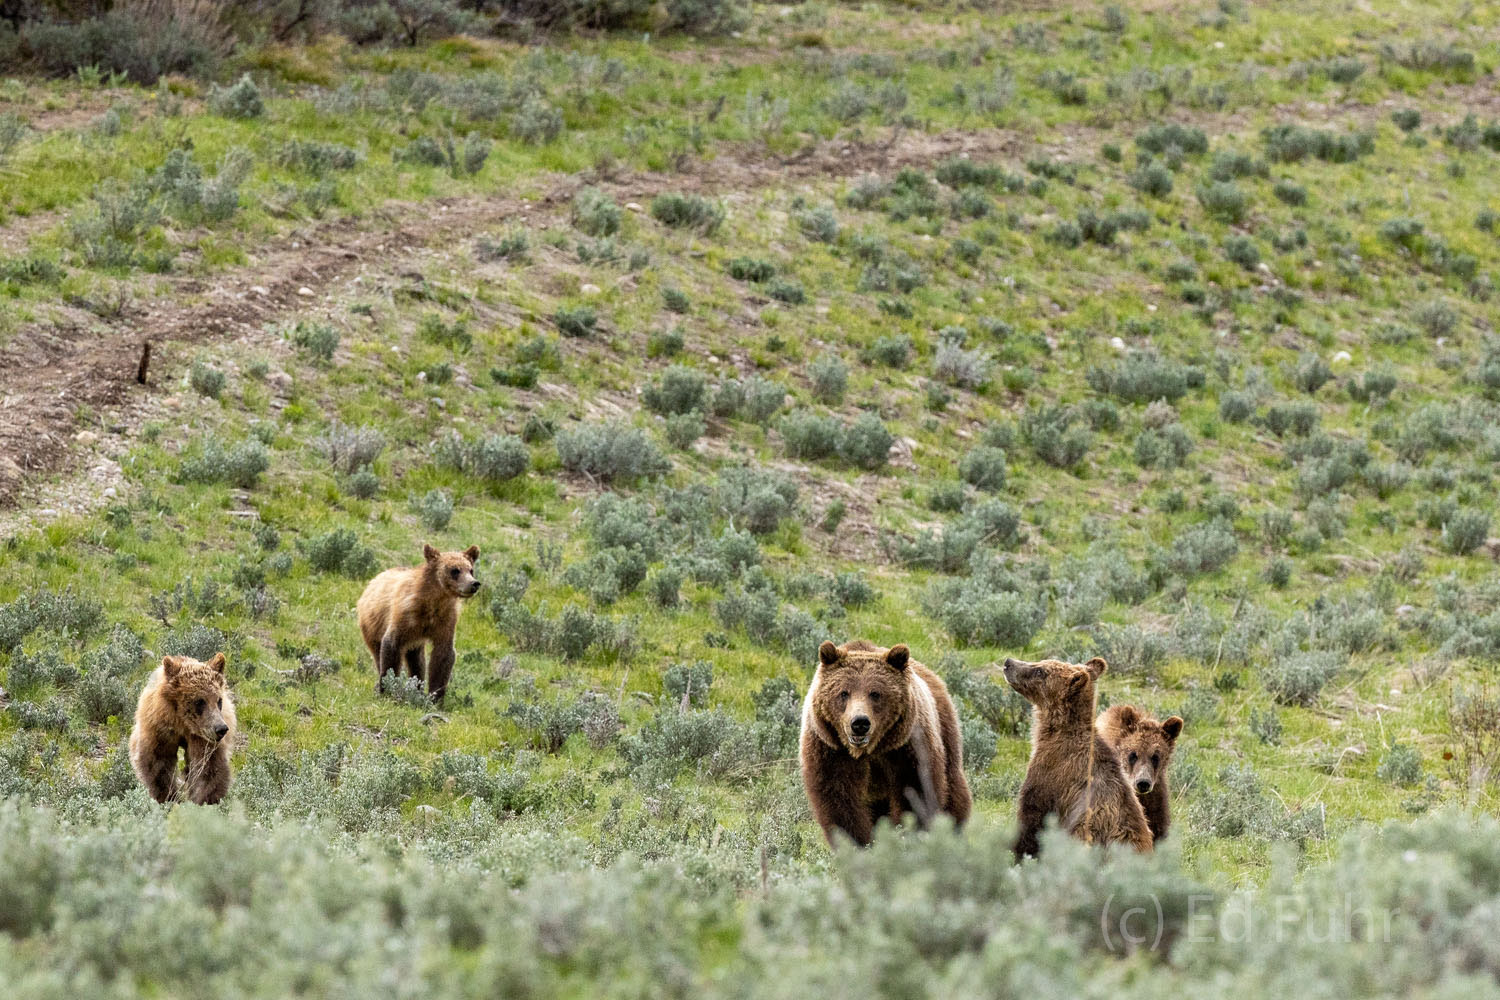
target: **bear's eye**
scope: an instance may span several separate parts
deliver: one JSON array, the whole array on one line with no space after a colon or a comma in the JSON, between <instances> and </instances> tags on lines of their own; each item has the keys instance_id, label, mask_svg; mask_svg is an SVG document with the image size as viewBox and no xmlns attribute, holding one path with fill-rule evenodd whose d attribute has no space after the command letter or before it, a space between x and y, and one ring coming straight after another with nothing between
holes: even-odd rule
<instances>
[{"instance_id":1,"label":"bear's eye","mask_svg":"<svg viewBox=\"0 0 1500 1000\"><path fill-rule=\"evenodd\" d=\"M460 574L458 568L454 568L450 570L450 576L455 579L459 577Z\"/></svg>"},{"instance_id":2,"label":"bear's eye","mask_svg":"<svg viewBox=\"0 0 1500 1000\"><path fill-rule=\"evenodd\" d=\"M1138 761L1138 754L1132 750L1129 755L1129 765L1134 766Z\"/></svg>"},{"instance_id":3,"label":"bear's eye","mask_svg":"<svg viewBox=\"0 0 1500 1000\"><path fill-rule=\"evenodd\" d=\"M1151 761L1153 768L1159 767L1159 754L1153 753Z\"/></svg>"},{"instance_id":4,"label":"bear's eye","mask_svg":"<svg viewBox=\"0 0 1500 1000\"><path fill-rule=\"evenodd\" d=\"M842 690L839 695L839 699L842 701L847 701L850 696L850 692L847 690Z\"/></svg>"},{"instance_id":5,"label":"bear's eye","mask_svg":"<svg viewBox=\"0 0 1500 1000\"><path fill-rule=\"evenodd\" d=\"M873 691L868 695L872 703L878 703L882 696L880 691Z\"/></svg>"},{"instance_id":6,"label":"bear's eye","mask_svg":"<svg viewBox=\"0 0 1500 1000\"><path fill-rule=\"evenodd\" d=\"M217 707L221 709L222 709L222 697L220 697L217 701Z\"/></svg>"},{"instance_id":7,"label":"bear's eye","mask_svg":"<svg viewBox=\"0 0 1500 1000\"><path fill-rule=\"evenodd\" d=\"M197 701L195 710L201 713L205 708L206 704L204 700L200 698Z\"/></svg>"}]
</instances>

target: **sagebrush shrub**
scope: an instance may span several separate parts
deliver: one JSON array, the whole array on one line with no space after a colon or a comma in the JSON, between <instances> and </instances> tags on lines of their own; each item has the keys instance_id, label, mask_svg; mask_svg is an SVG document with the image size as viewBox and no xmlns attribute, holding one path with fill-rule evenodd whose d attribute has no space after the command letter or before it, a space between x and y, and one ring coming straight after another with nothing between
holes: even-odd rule
<instances>
[{"instance_id":1,"label":"sagebrush shrub","mask_svg":"<svg viewBox=\"0 0 1500 1000\"><path fill-rule=\"evenodd\" d=\"M722 206L700 196L665 193L654 198L651 207L652 216L669 227L694 230L705 236L714 234L724 220L725 214Z\"/></svg>"},{"instance_id":2,"label":"sagebrush shrub","mask_svg":"<svg viewBox=\"0 0 1500 1000\"><path fill-rule=\"evenodd\" d=\"M431 454L439 465L491 482L504 482L523 474L530 465L530 453L523 441L514 435L495 434L476 440L465 440L455 431L450 431L431 445Z\"/></svg>"},{"instance_id":3,"label":"sagebrush shrub","mask_svg":"<svg viewBox=\"0 0 1500 1000\"><path fill-rule=\"evenodd\" d=\"M357 534L350 528L340 528L329 532L299 540L298 545L314 570L321 572L339 572L356 579L372 576L378 570L378 560L374 552L360 542Z\"/></svg>"},{"instance_id":4,"label":"sagebrush shrub","mask_svg":"<svg viewBox=\"0 0 1500 1000\"><path fill-rule=\"evenodd\" d=\"M270 464L270 451L257 440L247 440L230 448L216 438L207 438L198 443L183 460L179 469L179 480L188 483L222 483L243 488L253 488Z\"/></svg>"},{"instance_id":5,"label":"sagebrush shrub","mask_svg":"<svg viewBox=\"0 0 1500 1000\"><path fill-rule=\"evenodd\" d=\"M1313 704L1323 688L1343 666L1343 659L1338 653L1327 651L1299 651L1275 658L1263 665L1260 674L1263 684L1278 704L1307 706Z\"/></svg>"},{"instance_id":6,"label":"sagebrush shrub","mask_svg":"<svg viewBox=\"0 0 1500 1000\"><path fill-rule=\"evenodd\" d=\"M665 370L658 379L648 385L642 395L642 401L647 408L659 414L685 414L706 409L708 398L708 378L697 369L682 365L673 365Z\"/></svg>"},{"instance_id":7,"label":"sagebrush shrub","mask_svg":"<svg viewBox=\"0 0 1500 1000\"><path fill-rule=\"evenodd\" d=\"M837 405L842 402L848 383L848 367L836 354L823 354L808 367L808 374L814 398L828 405Z\"/></svg>"},{"instance_id":8,"label":"sagebrush shrub","mask_svg":"<svg viewBox=\"0 0 1500 1000\"><path fill-rule=\"evenodd\" d=\"M603 482L631 482L642 478L660 475L670 470L671 462L641 429L620 423L611 422L585 425L559 432L555 439L559 460L566 470Z\"/></svg>"},{"instance_id":9,"label":"sagebrush shrub","mask_svg":"<svg viewBox=\"0 0 1500 1000\"><path fill-rule=\"evenodd\" d=\"M416 506L419 516L424 526L430 531L440 531L448 526L454 511L454 503L450 494L440 489L433 489L423 496Z\"/></svg>"},{"instance_id":10,"label":"sagebrush shrub","mask_svg":"<svg viewBox=\"0 0 1500 1000\"><path fill-rule=\"evenodd\" d=\"M226 88L215 85L211 88L207 101L209 107L214 113L224 117L244 119L260 118L265 112L265 105L259 89L248 74L243 74L235 84Z\"/></svg>"},{"instance_id":11,"label":"sagebrush shrub","mask_svg":"<svg viewBox=\"0 0 1500 1000\"><path fill-rule=\"evenodd\" d=\"M865 412L843 431L839 446L839 453L845 460L862 469L873 470L882 468L888 460L890 448L894 443L894 438L875 413Z\"/></svg>"},{"instance_id":12,"label":"sagebrush shrub","mask_svg":"<svg viewBox=\"0 0 1500 1000\"><path fill-rule=\"evenodd\" d=\"M383 451L386 444L385 435L370 425L351 426L335 420L330 425L328 430L313 443L335 472L345 475L351 475L361 468L371 466Z\"/></svg>"},{"instance_id":13,"label":"sagebrush shrub","mask_svg":"<svg viewBox=\"0 0 1500 1000\"><path fill-rule=\"evenodd\" d=\"M589 187L581 190L574 198L572 208L573 225L585 233L595 237L611 236L619 231L623 213L612 197L596 188Z\"/></svg>"}]
</instances>

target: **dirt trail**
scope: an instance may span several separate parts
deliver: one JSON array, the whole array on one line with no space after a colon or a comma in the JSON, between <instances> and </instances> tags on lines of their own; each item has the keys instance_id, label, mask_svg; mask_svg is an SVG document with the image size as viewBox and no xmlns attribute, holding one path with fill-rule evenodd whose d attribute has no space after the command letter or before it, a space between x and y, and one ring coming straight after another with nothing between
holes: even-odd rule
<instances>
[{"instance_id":1,"label":"dirt trail","mask_svg":"<svg viewBox=\"0 0 1500 1000\"><path fill-rule=\"evenodd\" d=\"M644 202L669 189L714 194L749 191L806 179L853 176L914 166L929 168L953 156L1018 160L1027 154L1091 150L1108 135L1116 137L1140 124L1119 120L1106 127L1075 126L1047 131L1056 141L1039 142L1036 135L996 128L930 134L898 131L886 137L819 141L788 157L776 157L759 146L719 147L714 157L681 174L626 172L604 176L555 176L539 202L497 197L439 199L419 204L389 203L373 218L335 220L296 230L250 252L255 262L203 279L188 275L165 278L173 291L106 320L77 307L55 309L51 320L23 327L0 351L0 506L12 504L26 483L67 466L79 410L110 411L120 425L133 426L159 384L137 385L134 379L143 341L178 347L241 337L266 325L297 316L354 273L396 276L413 269L412 256L427 247L449 248L469 237L528 215L534 227L537 212L560 214L580 186L595 183L622 201ZM1245 128L1249 117L1266 113L1278 120L1363 123L1388 113L1387 104L1307 103L1265 109L1247 108L1225 113L1172 113L1166 118L1193 122L1216 134ZM1440 88L1460 115L1473 104L1496 100L1486 81ZM10 234L0 227L0 244Z\"/></svg>"}]
</instances>

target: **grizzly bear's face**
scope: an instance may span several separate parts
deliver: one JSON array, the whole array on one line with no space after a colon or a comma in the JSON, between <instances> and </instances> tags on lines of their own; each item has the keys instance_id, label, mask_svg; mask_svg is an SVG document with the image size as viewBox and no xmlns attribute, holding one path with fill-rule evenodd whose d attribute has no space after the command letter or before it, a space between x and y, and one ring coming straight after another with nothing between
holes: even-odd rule
<instances>
[{"instance_id":1,"label":"grizzly bear's face","mask_svg":"<svg viewBox=\"0 0 1500 1000\"><path fill-rule=\"evenodd\" d=\"M468 598L477 593L481 585L473 574L480 551L478 546L473 546L462 552L441 552L430 545L424 545L424 559L444 590L460 598Z\"/></svg>"},{"instance_id":2,"label":"grizzly bear's face","mask_svg":"<svg viewBox=\"0 0 1500 1000\"><path fill-rule=\"evenodd\" d=\"M1119 755L1127 779L1138 795L1148 795L1165 773L1184 723L1182 718L1174 716L1161 720L1142 715L1134 706L1124 705L1111 709L1108 730L1104 735Z\"/></svg>"},{"instance_id":3,"label":"grizzly bear's face","mask_svg":"<svg viewBox=\"0 0 1500 1000\"><path fill-rule=\"evenodd\" d=\"M184 656L165 656L162 661L166 695L173 706L177 718L189 733L215 744L229 731L223 712L225 655L221 652L216 654L206 663Z\"/></svg>"},{"instance_id":4,"label":"grizzly bear's face","mask_svg":"<svg viewBox=\"0 0 1500 1000\"><path fill-rule=\"evenodd\" d=\"M910 700L907 670L910 650L903 643L885 650L866 642L851 642L841 648L826 640L819 649L820 658L813 709L817 719L856 759L880 746L883 739L907 718Z\"/></svg>"},{"instance_id":5,"label":"grizzly bear's face","mask_svg":"<svg viewBox=\"0 0 1500 1000\"><path fill-rule=\"evenodd\" d=\"M1093 704L1093 683L1107 670L1107 662L1101 657L1094 657L1084 665L1076 665L1056 660L1030 662L1007 658L1004 662L1003 673L1010 686L1029 701L1040 708L1050 708L1079 703Z\"/></svg>"}]
</instances>

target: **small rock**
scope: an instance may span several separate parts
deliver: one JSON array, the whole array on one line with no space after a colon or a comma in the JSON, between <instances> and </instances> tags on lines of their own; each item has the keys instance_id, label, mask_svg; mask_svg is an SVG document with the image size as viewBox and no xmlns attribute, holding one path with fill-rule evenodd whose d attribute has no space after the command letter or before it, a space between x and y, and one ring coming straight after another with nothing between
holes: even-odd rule
<instances>
[{"instance_id":1,"label":"small rock","mask_svg":"<svg viewBox=\"0 0 1500 1000\"><path fill-rule=\"evenodd\" d=\"M84 430L79 432L74 436L74 440L81 445L86 446L90 446L98 442L98 434L92 431Z\"/></svg>"},{"instance_id":2,"label":"small rock","mask_svg":"<svg viewBox=\"0 0 1500 1000\"><path fill-rule=\"evenodd\" d=\"M425 714L419 721L425 725L435 723L445 723L449 722L449 718L440 713L433 712Z\"/></svg>"},{"instance_id":3,"label":"small rock","mask_svg":"<svg viewBox=\"0 0 1500 1000\"><path fill-rule=\"evenodd\" d=\"M1146 307L1149 312L1156 312L1158 307L1154 304L1148 303Z\"/></svg>"},{"instance_id":4,"label":"small rock","mask_svg":"<svg viewBox=\"0 0 1500 1000\"><path fill-rule=\"evenodd\" d=\"M602 290L599 286L590 283L586 283L580 286L580 293L589 296L595 296L601 294Z\"/></svg>"},{"instance_id":5,"label":"small rock","mask_svg":"<svg viewBox=\"0 0 1500 1000\"><path fill-rule=\"evenodd\" d=\"M312 289L306 286L302 286L298 288L297 293L300 296L309 297L315 294Z\"/></svg>"},{"instance_id":6,"label":"small rock","mask_svg":"<svg viewBox=\"0 0 1500 1000\"><path fill-rule=\"evenodd\" d=\"M446 406L445 400L440 397L435 397L432 402L439 410L445 410Z\"/></svg>"},{"instance_id":7,"label":"small rock","mask_svg":"<svg viewBox=\"0 0 1500 1000\"><path fill-rule=\"evenodd\" d=\"M58 512L55 508L43 508L38 512L40 516L47 517L53 517L57 516Z\"/></svg>"},{"instance_id":8,"label":"small rock","mask_svg":"<svg viewBox=\"0 0 1500 1000\"><path fill-rule=\"evenodd\" d=\"M1341 350L1333 355L1331 359L1332 363L1337 363L1348 362L1352 360L1352 356L1349 351Z\"/></svg>"},{"instance_id":9,"label":"small rock","mask_svg":"<svg viewBox=\"0 0 1500 1000\"><path fill-rule=\"evenodd\" d=\"M639 204L634 202L627 202L625 208L630 211L638 213L644 211L643 207Z\"/></svg>"},{"instance_id":10,"label":"small rock","mask_svg":"<svg viewBox=\"0 0 1500 1000\"><path fill-rule=\"evenodd\" d=\"M1121 337L1115 336L1110 339L1110 347L1118 352L1126 352L1127 346Z\"/></svg>"},{"instance_id":11,"label":"small rock","mask_svg":"<svg viewBox=\"0 0 1500 1000\"><path fill-rule=\"evenodd\" d=\"M427 804L421 804L416 807L414 811L425 816L436 816L440 813L434 806Z\"/></svg>"},{"instance_id":12,"label":"small rock","mask_svg":"<svg viewBox=\"0 0 1500 1000\"><path fill-rule=\"evenodd\" d=\"M266 286L257 285L250 288L252 292L262 296L267 296L271 293Z\"/></svg>"},{"instance_id":13,"label":"small rock","mask_svg":"<svg viewBox=\"0 0 1500 1000\"><path fill-rule=\"evenodd\" d=\"M428 377L426 371L419 371L416 377L417 381L422 382L426 382Z\"/></svg>"},{"instance_id":14,"label":"small rock","mask_svg":"<svg viewBox=\"0 0 1500 1000\"><path fill-rule=\"evenodd\" d=\"M1416 610L1414 606L1409 604L1401 604L1395 610L1395 614L1399 617L1403 617L1410 614Z\"/></svg>"},{"instance_id":15,"label":"small rock","mask_svg":"<svg viewBox=\"0 0 1500 1000\"><path fill-rule=\"evenodd\" d=\"M117 494L117 488L110 486L103 489L103 495L107 498L114 498Z\"/></svg>"}]
</instances>

